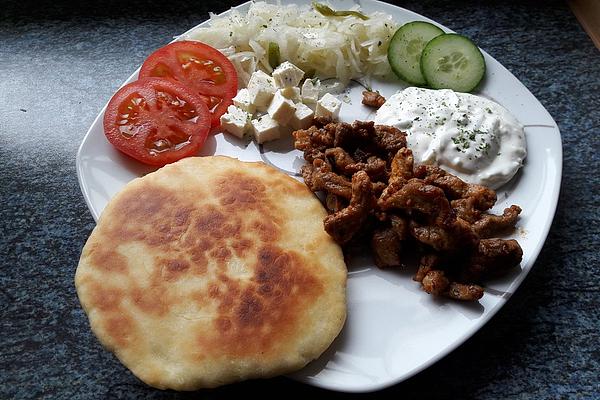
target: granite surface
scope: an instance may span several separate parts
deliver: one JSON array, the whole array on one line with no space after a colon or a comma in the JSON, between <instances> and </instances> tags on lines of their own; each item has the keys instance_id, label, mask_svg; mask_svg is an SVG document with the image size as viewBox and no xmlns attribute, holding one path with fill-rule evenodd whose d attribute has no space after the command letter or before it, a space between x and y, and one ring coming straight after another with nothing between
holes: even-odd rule
<instances>
[{"instance_id":1,"label":"granite surface","mask_svg":"<svg viewBox=\"0 0 600 400\"><path fill-rule=\"evenodd\" d=\"M254 396L266 393L308 396L327 394L330 398L359 397L324 391L283 378L248 382L189 395L153 390L136 380L93 336L76 297L73 278L81 248L95 225L78 187L74 157L85 132L112 93L152 50L166 43L171 37L206 19L208 11L223 12L235 1L86 1L1 1L0 6L0 272L0 398L126 399L215 398L238 395ZM563 1L520 1L492 2L430 0L397 2L470 37L518 77L547 108L560 127L564 149L563 183L559 206L549 237L530 275L506 306L483 328L457 350L417 376L371 396L402 398L521 399L600 398L599 242L600 174L600 55Z\"/></svg>"}]
</instances>

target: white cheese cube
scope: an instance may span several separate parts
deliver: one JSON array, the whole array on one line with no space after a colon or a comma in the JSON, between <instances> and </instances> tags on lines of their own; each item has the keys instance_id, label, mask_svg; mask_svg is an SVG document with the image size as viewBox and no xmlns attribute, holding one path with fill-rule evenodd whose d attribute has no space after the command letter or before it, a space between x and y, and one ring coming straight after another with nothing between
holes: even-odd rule
<instances>
[{"instance_id":1,"label":"white cheese cube","mask_svg":"<svg viewBox=\"0 0 600 400\"><path fill-rule=\"evenodd\" d=\"M286 61L278 66L273 72L272 75L276 86L279 88L298 86L300 82L304 75L304 72L299 68L290 62Z\"/></svg>"},{"instance_id":2,"label":"white cheese cube","mask_svg":"<svg viewBox=\"0 0 600 400\"><path fill-rule=\"evenodd\" d=\"M279 92L286 98L291 100L295 102L300 102L301 100L301 93L300 88L296 87L298 86L295 86L291 87L287 87L282 89L278 89Z\"/></svg>"},{"instance_id":3,"label":"white cheese cube","mask_svg":"<svg viewBox=\"0 0 600 400\"><path fill-rule=\"evenodd\" d=\"M313 104L317 102L319 98L320 86L320 81L316 80L314 83L312 79L307 79L303 82L301 93L303 102L309 104Z\"/></svg>"},{"instance_id":4,"label":"white cheese cube","mask_svg":"<svg viewBox=\"0 0 600 400\"><path fill-rule=\"evenodd\" d=\"M256 108L254 104L250 101L250 94L248 88L242 88L233 99L234 105L243 110L251 114L255 112Z\"/></svg>"},{"instance_id":5,"label":"white cheese cube","mask_svg":"<svg viewBox=\"0 0 600 400\"><path fill-rule=\"evenodd\" d=\"M274 95L276 88L275 89L273 78L262 71L257 71L252 74L248 84L249 100L259 111L265 111Z\"/></svg>"},{"instance_id":6,"label":"white cheese cube","mask_svg":"<svg viewBox=\"0 0 600 400\"><path fill-rule=\"evenodd\" d=\"M327 117L333 120L337 120L338 119L341 106L341 101L334 96L327 92L317 103L315 114L316 117Z\"/></svg>"},{"instance_id":7,"label":"white cheese cube","mask_svg":"<svg viewBox=\"0 0 600 400\"><path fill-rule=\"evenodd\" d=\"M233 105L228 107L227 112L220 117L221 127L228 132L239 138L242 138L246 132L249 126L250 115L245 111Z\"/></svg>"},{"instance_id":8,"label":"white cheese cube","mask_svg":"<svg viewBox=\"0 0 600 400\"><path fill-rule=\"evenodd\" d=\"M270 117L282 125L286 125L291 118L294 114L295 110L295 106L292 100L287 99L282 95L280 91L277 91L274 96L268 108L267 112Z\"/></svg>"},{"instance_id":9,"label":"white cheese cube","mask_svg":"<svg viewBox=\"0 0 600 400\"><path fill-rule=\"evenodd\" d=\"M312 124L314 113L309 107L302 103L298 103L296 106L296 110L289 123L290 126L295 129L306 129Z\"/></svg>"},{"instance_id":10,"label":"white cheese cube","mask_svg":"<svg viewBox=\"0 0 600 400\"><path fill-rule=\"evenodd\" d=\"M267 114L262 116L257 119L253 119L251 122L253 129L256 142L260 144L265 142L277 139L280 137L280 125Z\"/></svg>"}]
</instances>

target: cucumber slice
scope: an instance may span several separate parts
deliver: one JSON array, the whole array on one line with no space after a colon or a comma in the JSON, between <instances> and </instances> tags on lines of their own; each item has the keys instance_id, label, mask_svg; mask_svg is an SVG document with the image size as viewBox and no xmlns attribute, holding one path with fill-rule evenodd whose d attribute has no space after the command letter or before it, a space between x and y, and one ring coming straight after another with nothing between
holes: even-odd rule
<instances>
[{"instance_id":1,"label":"cucumber slice","mask_svg":"<svg viewBox=\"0 0 600 400\"><path fill-rule=\"evenodd\" d=\"M446 88L461 92L470 92L480 83L485 74L485 63L484 58L480 50L470 39L458 34L443 34L431 40L426 46L422 53L420 65L422 73L430 87L437 89Z\"/></svg>"},{"instance_id":2,"label":"cucumber slice","mask_svg":"<svg viewBox=\"0 0 600 400\"><path fill-rule=\"evenodd\" d=\"M396 31L390 42L387 54L390 65L394 73L400 78L414 85L424 85L427 83L421 72L420 65L420 61L423 49L430 40L444 33L440 28L430 23L421 21L416 21L405 24Z\"/></svg>"}]
</instances>

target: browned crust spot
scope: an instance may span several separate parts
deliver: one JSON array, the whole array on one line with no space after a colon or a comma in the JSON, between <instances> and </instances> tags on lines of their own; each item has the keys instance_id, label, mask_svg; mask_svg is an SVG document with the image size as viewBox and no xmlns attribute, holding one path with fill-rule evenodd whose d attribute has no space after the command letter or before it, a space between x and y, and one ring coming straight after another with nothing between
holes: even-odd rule
<instances>
[{"instance_id":1,"label":"browned crust spot","mask_svg":"<svg viewBox=\"0 0 600 400\"><path fill-rule=\"evenodd\" d=\"M124 315L114 315L107 318L107 319L103 326L105 331L115 344L121 347L127 347L131 342L135 340L135 326L133 321L131 318Z\"/></svg>"},{"instance_id":2,"label":"browned crust spot","mask_svg":"<svg viewBox=\"0 0 600 400\"><path fill-rule=\"evenodd\" d=\"M209 295L218 299L220 316L213 321L214 327L218 334L212 337L198 336L198 342L206 352L217 355L241 356L260 353L266 356L288 338L301 329L303 310L310 306L324 290L322 284L307 268L305 259L297 253L283 250L274 245L265 245L259 250L253 269L255 273L249 282L242 283L223 275L219 276L224 289L209 288Z\"/></svg>"}]
</instances>

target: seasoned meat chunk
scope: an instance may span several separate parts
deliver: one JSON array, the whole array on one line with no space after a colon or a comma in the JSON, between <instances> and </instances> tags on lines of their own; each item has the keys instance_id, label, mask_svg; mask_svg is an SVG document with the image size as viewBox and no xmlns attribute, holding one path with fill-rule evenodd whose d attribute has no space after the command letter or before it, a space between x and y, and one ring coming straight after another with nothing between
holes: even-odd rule
<instances>
[{"instance_id":1,"label":"seasoned meat chunk","mask_svg":"<svg viewBox=\"0 0 600 400\"><path fill-rule=\"evenodd\" d=\"M374 134L373 141L378 148L384 151L388 154L388 157L392 157L402 148L406 147L406 134L395 127L382 125L374 125Z\"/></svg>"},{"instance_id":2,"label":"seasoned meat chunk","mask_svg":"<svg viewBox=\"0 0 600 400\"><path fill-rule=\"evenodd\" d=\"M443 191L439 188L435 186L426 184L421 180L412 178L397 191L390 193L386 190L379 199L378 204L383 210L398 209L403 209L410 212L417 211L423 216L427 216L430 221L436 220L441 225L454 216L449 203Z\"/></svg>"},{"instance_id":3,"label":"seasoned meat chunk","mask_svg":"<svg viewBox=\"0 0 600 400\"><path fill-rule=\"evenodd\" d=\"M473 223L477 221L481 218L482 212L475 207L476 200L472 197L468 197L468 198L452 200L451 205L452 209L456 212L456 216L470 223Z\"/></svg>"},{"instance_id":4,"label":"seasoned meat chunk","mask_svg":"<svg viewBox=\"0 0 600 400\"><path fill-rule=\"evenodd\" d=\"M423 290L430 294L448 297L456 300L467 301L477 301L482 297L484 292L482 287L474 284L467 284L451 281L443 270L437 269L440 264L440 258L435 255L425 255L421 260L418 271L413 280L421 282Z\"/></svg>"},{"instance_id":5,"label":"seasoned meat chunk","mask_svg":"<svg viewBox=\"0 0 600 400\"><path fill-rule=\"evenodd\" d=\"M358 162L367 162L367 160L371 157L375 155L371 153L364 150L359 147L354 150L353 154L353 158Z\"/></svg>"},{"instance_id":6,"label":"seasoned meat chunk","mask_svg":"<svg viewBox=\"0 0 600 400\"><path fill-rule=\"evenodd\" d=\"M488 214L483 215L480 219L473 224L473 230L482 238L489 238L506 230L514 228L521 210L520 206L512 205L512 207L506 208L501 216Z\"/></svg>"},{"instance_id":7,"label":"seasoned meat chunk","mask_svg":"<svg viewBox=\"0 0 600 400\"><path fill-rule=\"evenodd\" d=\"M369 157L365 162L356 162L349 153L348 153L341 147L328 148L325 153L331 160L337 171L347 176L351 176L355 173L361 170L367 172L370 178L376 179L385 175L386 169L386 162L378 157L374 156Z\"/></svg>"},{"instance_id":8,"label":"seasoned meat chunk","mask_svg":"<svg viewBox=\"0 0 600 400\"><path fill-rule=\"evenodd\" d=\"M409 224L408 219L404 217L399 215L391 214L389 217L391 224L392 229L400 240L407 240L410 236Z\"/></svg>"},{"instance_id":9,"label":"seasoned meat chunk","mask_svg":"<svg viewBox=\"0 0 600 400\"><path fill-rule=\"evenodd\" d=\"M349 242L361 229L365 221L369 215L375 203L375 198L372 193L372 184L367 174L363 171L358 171L352 178L351 199L349 205L343 209L333 214L326 216L324 222L325 231L337 242L341 244Z\"/></svg>"},{"instance_id":10,"label":"seasoned meat chunk","mask_svg":"<svg viewBox=\"0 0 600 400\"><path fill-rule=\"evenodd\" d=\"M335 147L326 149L325 154L331 159L332 163L339 172L346 174L349 167L356 163L352 156L346 152L343 148L339 147Z\"/></svg>"},{"instance_id":11,"label":"seasoned meat chunk","mask_svg":"<svg viewBox=\"0 0 600 400\"><path fill-rule=\"evenodd\" d=\"M394 181L398 181L405 182L413 178L413 174L414 158L411 150L407 148L402 148L396 153L391 162L390 182Z\"/></svg>"},{"instance_id":12,"label":"seasoned meat chunk","mask_svg":"<svg viewBox=\"0 0 600 400\"><path fill-rule=\"evenodd\" d=\"M389 186L379 199L378 204L382 210L401 209L408 211L412 218L409 225L412 236L420 242L426 244L439 251L453 251L462 247L469 248L478 244L478 239L467 222L456 217L443 191L438 187L426 184L421 180L412 178L396 192L390 194L387 190L394 187ZM416 217L424 217L425 223L417 221Z\"/></svg>"},{"instance_id":13,"label":"seasoned meat chunk","mask_svg":"<svg viewBox=\"0 0 600 400\"><path fill-rule=\"evenodd\" d=\"M442 226L438 225L421 225L413 220L409 223L411 235L420 242L426 244L439 251L451 252L461 250L466 250L477 246L479 240L472 230L469 224L460 219L455 219L452 223L448 223Z\"/></svg>"},{"instance_id":14,"label":"seasoned meat chunk","mask_svg":"<svg viewBox=\"0 0 600 400\"><path fill-rule=\"evenodd\" d=\"M379 197L382 193L385 188L386 188L386 184L383 182L375 182L371 185L373 185L373 194L377 197Z\"/></svg>"},{"instance_id":15,"label":"seasoned meat chunk","mask_svg":"<svg viewBox=\"0 0 600 400\"><path fill-rule=\"evenodd\" d=\"M421 257L419 265L417 272L412 279L418 282L422 282L424 278L430 270L438 269L441 260L439 256L435 254L426 254Z\"/></svg>"},{"instance_id":16,"label":"seasoned meat chunk","mask_svg":"<svg viewBox=\"0 0 600 400\"><path fill-rule=\"evenodd\" d=\"M352 196L352 184L344 177L332 172L318 172L313 173L313 185L314 191L322 190L340 197L350 200Z\"/></svg>"},{"instance_id":17,"label":"seasoned meat chunk","mask_svg":"<svg viewBox=\"0 0 600 400\"><path fill-rule=\"evenodd\" d=\"M323 129L319 129L314 125L307 129L302 129L292 132L292 136L294 137L294 148L304 151L304 160L312 163L317 158L322 158L325 150L333 145L333 136L327 131Z\"/></svg>"},{"instance_id":18,"label":"seasoned meat chunk","mask_svg":"<svg viewBox=\"0 0 600 400\"><path fill-rule=\"evenodd\" d=\"M482 287L478 285L472 284L465 284L461 283L451 282L449 285L445 294L448 297L456 300L467 301L476 301L483 297L484 291Z\"/></svg>"},{"instance_id":19,"label":"seasoned meat chunk","mask_svg":"<svg viewBox=\"0 0 600 400\"><path fill-rule=\"evenodd\" d=\"M304 151L304 157L307 162L312 163L316 160L319 159L323 160L327 158L326 157L325 153L321 150L317 148L313 148L308 150Z\"/></svg>"},{"instance_id":20,"label":"seasoned meat chunk","mask_svg":"<svg viewBox=\"0 0 600 400\"><path fill-rule=\"evenodd\" d=\"M343 147L347 149L355 149L364 144L369 142L370 135L370 130L356 129L354 125L355 124L351 125L346 123L339 123L335 125L334 136L334 146L339 147Z\"/></svg>"},{"instance_id":21,"label":"seasoned meat chunk","mask_svg":"<svg viewBox=\"0 0 600 400\"><path fill-rule=\"evenodd\" d=\"M498 276L515 267L521 262L523 254L521 247L516 240L507 240L496 238L491 239L481 239L476 250L473 254L465 271L465 278L474 281L480 281L483 279Z\"/></svg>"},{"instance_id":22,"label":"seasoned meat chunk","mask_svg":"<svg viewBox=\"0 0 600 400\"><path fill-rule=\"evenodd\" d=\"M401 265L401 260L400 256L401 248L401 243L393 228L376 230L373 234L371 241L371 247L376 265L380 268L397 267Z\"/></svg>"},{"instance_id":23,"label":"seasoned meat chunk","mask_svg":"<svg viewBox=\"0 0 600 400\"><path fill-rule=\"evenodd\" d=\"M379 92L367 91L363 91L362 94L363 96L362 100L362 104L378 109L385 103L386 99Z\"/></svg>"},{"instance_id":24,"label":"seasoned meat chunk","mask_svg":"<svg viewBox=\"0 0 600 400\"><path fill-rule=\"evenodd\" d=\"M351 182L346 178L331 171L331 167L327 162L317 158L312 165L306 165L302 167L301 172L305 182L309 189L314 192L321 191L328 193L334 194L343 198L350 200L352 195L351 186Z\"/></svg>"},{"instance_id":25,"label":"seasoned meat chunk","mask_svg":"<svg viewBox=\"0 0 600 400\"><path fill-rule=\"evenodd\" d=\"M314 145L311 139L311 134L318 133L319 130L314 126L312 126L308 129L304 130L297 130L292 133L294 140L294 147L299 150L304 151L311 150ZM326 146L323 147L326 148Z\"/></svg>"},{"instance_id":26,"label":"seasoned meat chunk","mask_svg":"<svg viewBox=\"0 0 600 400\"><path fill-rule=\"evenodd\" d=\"M372 179L385 178L386 176L386 161L376 156L372 156L368 158L366 163L357 163L357 168L366 172Z\"/></svg>"},{"instance_id":27,"label":"seasoned meat chunk","mask_svg":"<svg viewBox=\"0 0 600 400\"><path fill-rule=\"evenodd\" d=\"M346 207L347 203L348 202L344 202L343 198L332 193L327 193L326 198L326 202L325 202L327 210L331 212L337 212Z\"/></svg>"},{"instance_id":28,"label":"seasoned meat chunk","mask_svg":"<svg viewBox=\"0 0 600 400\"><path fill-rule=\"evenodd\" d=\"M312 164L309 164L302 166L301 171L300 171L303 178L305 184L312 192L316 192L318 189L315 187L313 179L314 170L315 170Z\"/></svg>"},{"instance_id":29,"label":"seasoned meat chunk","mask_svg":"<svg viewBox=\"0 0 600 400\"><path fill-rule=\"evenodd\" d=\"M474 200L474 206L479 210L484 211L492 207L496 201L496 193L491 189L481 185L473 184L468 184L457 177L448 173L437 166L429 165L420 165L415 168L415 176L424 180L426 183L434 185L443 189L450 199L459 199L472 197Z\"/></svg>"},{"instance_id":30,"label":"seasoned meat chunk","mask_svg":"<svg viewBox=\"0 0 600 400\"><path fill-rule=\"evenodd\" d=\"M423 290L425 290L427 293L440 296L446 293L450 283L444 272L440 270L431 270L427 272L421 282Z\"/></svg>"},{"instance_id":31,"label":"seasoned meat chunk","mask_svg":"<svg viewBox=\"0 0 600 400\"><path fill-rule=\"evenodd\" d=\"M433 225L421 225L414 221L410 221L410 232L412 236L420 242L428 245L438 251L448 251L456 249L458 240L454 237L450 231L442 227Z\"/></svg>"}]
</instances>

